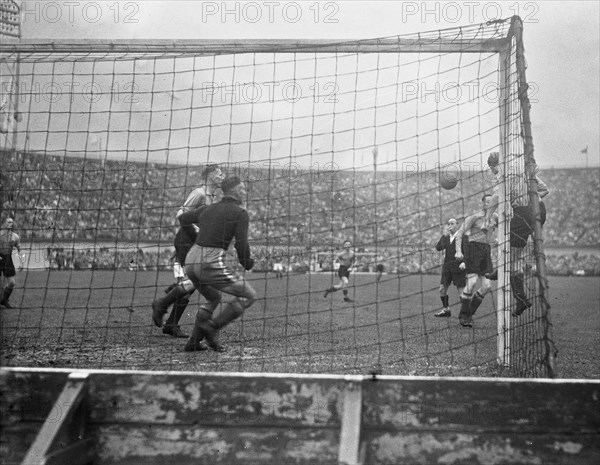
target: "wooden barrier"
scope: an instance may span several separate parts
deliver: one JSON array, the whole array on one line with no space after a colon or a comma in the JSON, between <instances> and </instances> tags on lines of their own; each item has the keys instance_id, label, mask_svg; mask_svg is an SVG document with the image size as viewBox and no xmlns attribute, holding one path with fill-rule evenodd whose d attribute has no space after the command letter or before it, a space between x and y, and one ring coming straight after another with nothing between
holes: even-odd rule
<instances>
[{"instance_id":1,"label":"wooden barrier","mask_svg":"<svg viewBox=\"0 0 600 465\"><path fill-rule=\"evenodd\" d=\"M0 464L28 464L176 464L337 464L595 464L600 463L600 380L549 380L348 376L112 371L14 369L0 371L2 439L0 445Z\"/></svg>"}]
</instances>

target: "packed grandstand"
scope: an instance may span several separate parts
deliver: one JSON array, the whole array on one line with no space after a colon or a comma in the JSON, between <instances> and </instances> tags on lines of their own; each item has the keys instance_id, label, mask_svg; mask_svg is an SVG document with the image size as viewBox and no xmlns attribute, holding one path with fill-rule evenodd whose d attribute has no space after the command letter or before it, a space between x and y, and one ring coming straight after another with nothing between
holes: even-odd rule
<instances>
[{"instance_id":1,"label":"packed grandstand","mask_svg":"<svg viewBox=\"0 0 600 465\"><path fill-rule=\"evenodd\" d=\"M224 165L224 171L242 176L250 188L246 206L251 218L251 238L258 261L255 271L269 271L275 258L281 257L290 271L325 271L330 269L334 249L343 239L350 238L358 251L358 271L372 271L377 263L384 263L388 272L407 273L439 272L440 257L433 249L447 216L464 217L464 213L478 209L479 194L492 188L484 172L463 174L463 182L453 191L441 191L431 173L406 173L390 170L372 171L336 170L334 164L322 170L303 170L297 166L288 170L268 170L250 166ZM183 199L199 182L201 167L156 165L126 162L89 160L36 153L8 153L3 153L2 190L3 211L14 216L23 244L43 244L46 266L52 269L126 268L131 269L152 269L168 267L172 252L170 248L177 226L174 215ZM584 274L600 275L600 212L589 210L588 205L600 202L600 169L544 169L540 175L550 187L551 193L545 200L548 212L544 233L548 273L561 275Z\"/></svg>"}]
</instances>

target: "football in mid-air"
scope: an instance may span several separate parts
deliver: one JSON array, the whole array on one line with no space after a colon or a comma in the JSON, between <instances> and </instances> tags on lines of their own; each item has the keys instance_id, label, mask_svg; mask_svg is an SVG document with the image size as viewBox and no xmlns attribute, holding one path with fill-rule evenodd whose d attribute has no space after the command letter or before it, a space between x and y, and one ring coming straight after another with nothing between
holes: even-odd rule
<instances>
[{"instance_id":1,"label":"football in mid-air","mask_svg":"<svg viewBox=\"0 0 600 465\"><path fill-rule=\"evenodd\" d=\"M443 173L440 178L440 182L441 187L447 190L453 189L457 185L458 181L458 176L454 173Z\"/></svg>"}]
</instances>

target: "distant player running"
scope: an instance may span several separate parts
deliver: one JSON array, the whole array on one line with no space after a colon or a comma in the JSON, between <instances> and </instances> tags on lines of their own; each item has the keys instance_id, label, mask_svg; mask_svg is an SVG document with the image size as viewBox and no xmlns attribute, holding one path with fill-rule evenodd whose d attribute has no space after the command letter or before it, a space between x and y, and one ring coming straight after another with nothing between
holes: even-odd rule
<instances>
[{"instance_id":1,"label":"distant player running","mask_svg":"<svg viewBox=\"0 0 600 465\"><path fill-rule=\"evenodd\" d=\"M21 251L19 236L13 232L14 224L13 218L7 216L0 229L0 276L4 275L6 279L6 284L3 289L0 299L0 305L8 309L12 308L9 302L9 298L16 284L15 276L17 276L12 257L13 249L17 249L19 255ZM23 269L24 256L20 255L21 263L19 271Z\"/></svg>"},{"instance_id":2,"label":"distant player running","mask_svg":"<svg viewBox=\"0 0 600 465\"><path fill-rule=\"evenodd\" d=\"M491 284L486 274L492 272L493 266L491 255L491 245L494 241L499 216L495 213L488 219L488 211L491 206L492 196L488 194L482 197L483 207L481 211L466 218L456 234L455 241L455 258L459 260L464 258L464 267L466 272L467 282L461 294L461 309L459 315L459 323L465 327L472 327L472 316L481 304L485 296L491 289ZM463 255L462 239L465 234L470 239L465 246ZM474 293L478 280L480 281L480 288Z\"/></svg>"},{"instance_id":3,"label":"distant player running","mask_svg":"<svg viewBox=\"0 0 600 465\"><path fill-rule=\"evenodd\" d=\"M174 240L175 258L173 266L173 271L176 281L164 291L169 293L179 282L188 291L187 295L182 296L173 304L173 308L162 329L163 333L179 338L185 338L190 337L182 331L179 325L180 320L189 303L190 298L195 290L192 282L186 276L184 271L186 255L194 244L198 230L197 226L179 228ZM205 205L212 205L216 198L216 192L219 187L223 177L220 167L215 164L206 166L202 172L203 184L198 187L191 192L177 213L176 218L180 218L184 214ZM160 327L162 321L154 320L155 324ZM209 294L208 298L213 296Z\"/></svg>"},{"instance_id":4,"label":"distant player running","mask_svg":"<svg viewBox=\"0 0 600 465\"><path fill-rule=\"evenodd\" d=\"M380 282L381 279L383 274L385 271L385 265L382 263L377 263L375 268L376 276L376 282Z\"/></svg>"},{"instance_id":5,"label":"distant player running","mask_svg":"<svg viewBox=\"0 0 600 465\"><path fill-rule=\"evenodd\" d=\"M449 305L448 289L453 282L456 286L460 296L466 285L466 275L464 267L460 265L465 262L461 259L456 259L455 255L456 237L459 227L456 219L450 218L448 221L443 234L436 245L436 250L440 251L444 251L444 262L442 267L441 282L439 290L442 303L442 310L434 314L435 317L451 317L451 312ZM463 239L462 243L463 249L467 242Z\"/></svg>"},{"instance_id":6,"label":"distant player running","mask_svg":"<svg viewBox=\"0 0 600 465\"><path fill-rule=\"evenodd\" d=\"M277 279L283 279L284 267L283 262L283 258L280 256L278 256L274 259L273 270L275 273Z\"/></svg>"},{"instance_id":7,"label":"distant player running","mask_svg":"<svg viewBox=\"0 0 600 465\"><path fill-rule=\"evenodd\" d=\"M348 286L351 269L355 262L356 257L354 251L351 250L352 246L351 242L347 240L343 244L343 251L338 255L336 260L339 264L338 275L340 279L340 283L326 290L324 296L327 297L330 293L335 292L341 289L343 292L345 302L353 302L353 300L348 297L348 293L347 286Z\"/></svg>"}]
</instances>

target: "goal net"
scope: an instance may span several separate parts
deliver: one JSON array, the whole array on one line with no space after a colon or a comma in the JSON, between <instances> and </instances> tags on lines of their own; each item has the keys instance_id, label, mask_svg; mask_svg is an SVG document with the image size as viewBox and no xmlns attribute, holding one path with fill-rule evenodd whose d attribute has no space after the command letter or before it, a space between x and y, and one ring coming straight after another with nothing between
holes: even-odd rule
<instances>
[{"instance_id":1,"label":"goal net","mask_svg":"<svg viewBox=\"0 0 600 465\"><path fill-rule=\"evenodd\" d=\"M519 18L407 36L354 41L94 41L46 43L8 39L2 50L2 218L13 217L25 256L7 307L2 309L3 365L264 372L351 373L550 376L552 349L539 225L519 259L526 294L531 306L517 318L509 235L513 212L509 192L519 191L527 199L527 181L536 186ZM202 183L202 170L217 163L226 175L238 175L249 190L244 205L250 216L250 243L256 265L245 277L258 293L258 300L220 334L228 352L183 353L184 339L172 338L153 325L150 305L173 282L172 261L177 212L190 192ZM435 318L442 307L439 290L443 255L434 248L449 217L462 221L481 210L483 194L500 192L497 208L500 220L492 249L498 277L475 315L473 328L459 326L459 295L453 285L448 289L451 318ZM323 293L339 282L336 259L346 240L357 255L345 292ZM183 332L190 333L201 298L195 292L179 324ZM498 184L487 166L488 154L498 151L502 175ZM227 265L242 274L233 253ZM441 183L458 178L455 188L443 189Z\"/></svg>"}]
</instances>

